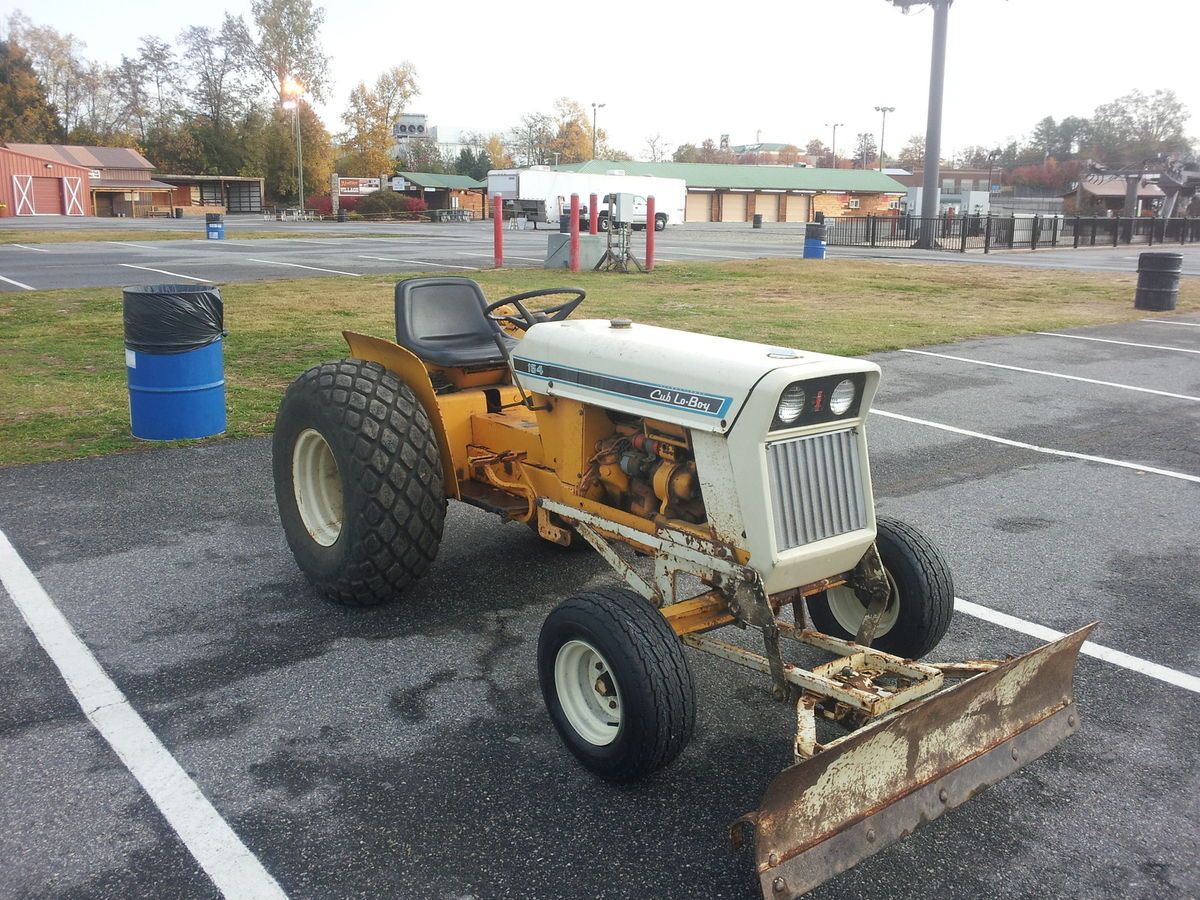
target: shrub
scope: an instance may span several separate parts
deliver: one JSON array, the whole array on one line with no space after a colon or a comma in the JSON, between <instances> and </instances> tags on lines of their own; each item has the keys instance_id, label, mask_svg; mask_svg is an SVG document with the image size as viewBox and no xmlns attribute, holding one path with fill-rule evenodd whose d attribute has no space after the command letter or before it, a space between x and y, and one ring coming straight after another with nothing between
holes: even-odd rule
<instances>
[{"instance_id":1,"label":"shrub","mask_svg":"<svg viewBox=\"0 0 1200 900\"><path fill-rule=\"evenodd\" d=\"M367 195L359 200L355 210L365 215L388 215L407 211L406 207L408 199L399 193L389 190L380 190Z\"/></svg>"},{"instance_id":2,"label":"shrub","mask_svg":"<svg viewBox=\"0 0 1200 900\"><path fill-rule=\"evenodd\" d=\"M319 194L308 197L305 203L306 209L311 210L322 216L329 216L332 212L332 198L327 194Z\"/></svg>"}]
</instances>

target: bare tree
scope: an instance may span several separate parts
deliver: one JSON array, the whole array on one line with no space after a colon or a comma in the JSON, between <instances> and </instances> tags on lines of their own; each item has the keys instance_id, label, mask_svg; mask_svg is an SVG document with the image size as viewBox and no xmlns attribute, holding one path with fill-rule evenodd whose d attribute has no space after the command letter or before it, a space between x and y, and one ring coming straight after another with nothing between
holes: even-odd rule
<instances>
[{"instance_id":1,"label":"bare tree","mask_svg":"<svg viewBox=\"0 0 1200 900\"><path fill-rule=\"evenodd\" d=\"M671 153L671 145L662 137L661 133L656 133L647 137L645 141L646 151L650 161L655 162L663 161L670 157Z\"/></svg>"}]
</instances>

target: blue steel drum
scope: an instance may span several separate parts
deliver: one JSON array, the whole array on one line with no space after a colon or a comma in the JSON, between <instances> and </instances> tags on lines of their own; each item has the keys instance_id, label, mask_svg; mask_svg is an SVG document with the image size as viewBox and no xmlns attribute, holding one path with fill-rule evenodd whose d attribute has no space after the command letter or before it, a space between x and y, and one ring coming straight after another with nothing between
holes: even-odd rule
<instances>
[{"instance_id":1,"label":"blue steel drum","mask_svg":"<svg viewBox=\"0 0 1200 900\"><path fill-rule=\"evenodd\" d=\"M219 339L204 347L180 353L158 354L126 349L126 356L132 435L147 440L164 440L202 438L224 433L226 426L225 380L223 370L223 342Z\"/></svg>"},{"instance_id":2,"label":"blue steel drum","mask_svg":"<svg viewBox=\"0 0 1200 900\"><path fill-rule=\"evenodd\" d=\"M805 239L803 254L803 259L825 259L826 255L826 243L823 239L809 237Z\"/></svg>"},{"instance_id":3,"label":"blue steel drum","mask_svg":"<svg viewBox=\"0 0 1200 900\"><path fill-rule=\"evenodd\" d=\"M223 368L223 303L216 287L209 285L164 285L128 287L123 290L123 315L125 334L125 354L132 435L145 440L166 440L204 438L226 431L225 382Z\"/></svg>"},{"instance_id":4,"label":"blue steel drum","mask_svg":"<svg viewBox=\"0 0 1200 900\"><path fill-rule=\"evenodd\" d=\"M223 240L225 235L225 226L223 222L206 223L206 232L208 240Z\"/></svg>"}]
</instances>

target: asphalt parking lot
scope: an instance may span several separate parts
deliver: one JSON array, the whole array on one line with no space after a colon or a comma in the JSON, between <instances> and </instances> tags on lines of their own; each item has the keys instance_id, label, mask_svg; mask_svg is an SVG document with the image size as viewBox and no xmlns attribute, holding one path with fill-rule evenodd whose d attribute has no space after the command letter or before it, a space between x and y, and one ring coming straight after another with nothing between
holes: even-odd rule
<instances>
[{"instance_id":1,"label":"asphalt parking lot","mask_svg":"<svg viewBox=\"0 0 1200 900\"><path fill-rule=\"evenodd\" d=\"M442 224L264 222L256 217L240 217L229 220L226 241L204 241L202 224L180 220L92 219L68 226L124 230L155 229L197 234L193 239L71 242L67 243L0 243L0 291L17 292L56 288L115 286L166 280L225 283L304 277L353 276L439 270L451 273L493 266L492 223ZM803 226L777 225L758 230L726 224L688 224L670 227L658 235L657 258L664 263L802 257L804 236ZM954 252L830 247L830 258L899 259L950 264L972 263L1097 271L1135 272L1141 247L1070 249L959 254ZM505 264L510 267L540 267L546 255L548 228L504 231ZM1200 275L1200 245L1170 246L1165 249L1184 253L1184 275ZM284 238L239 238L252 231L295 234ZM640 232L634 238L635 254L643 254L644 238ZM31 227L63 230L61 219ZM17 227L30 228L28 220L17 220Z\"/></svg>"},{"instance_id":2,"label":"asphalt parking lot","mask_svg":"<svg viewBox=\"0 0 1200 900\"><path fill-rule=\"evenodd\" d=\"M791 716L756 682L718 660L691 655L701 702L697 737L674 765L644 785L615 789L588 776L561 747L543 710L534 669L537 629L552 603L612 576L594 555L567 554L476 510L452 504L439 562L404 602L386 609L351 613L319 600L298 572L278 526L271 486L268 439L256 439L0 470L0 530L128 701L279 888L294 897L731 897L757 897L748 854L729 850L726 830L790 759ZM1036 645L1020 622L1066 631L1098 618L1093 643L1127 656L1081 655L1075 679L1083 729L1058 748L955 811L813 892L819 898L1190 897L1200 895L1200 704L1198 497L1200 471L1200 315L958 344L880 355L884 378L869 429L878 509L923 528L945 550L962 600L1015 618L1005 625L960 612L934 657L940 660L1019 653ZM209 897L217 891L167 821L88 720L11 602L1 604L0 894L19 897ZM4 583L14 591L16 555L0 556Z\"/></svg>"}]
</instances>

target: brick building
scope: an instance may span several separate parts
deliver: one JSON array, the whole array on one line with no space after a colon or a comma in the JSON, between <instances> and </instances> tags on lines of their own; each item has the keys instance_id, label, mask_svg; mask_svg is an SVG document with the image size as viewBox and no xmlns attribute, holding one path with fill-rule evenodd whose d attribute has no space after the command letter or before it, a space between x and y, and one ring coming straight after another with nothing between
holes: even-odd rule
<instances>
[{"instance_id":1,"label":"brick building","mask_svg":"<svg viewBox=\"0 0 1200 900\"><path fill-rule=\"evenodd\" d=\"M894 179L875 170L818 168L810 167L661 162L592 160L588 162L558 166L560 170L602 174L616 169L631 175L683 178L687 186L685 222L746 222L761 214L764 222L808 222L819 212L831 217L898 214L905 187Z\"/></svg>"}]
</instances>

